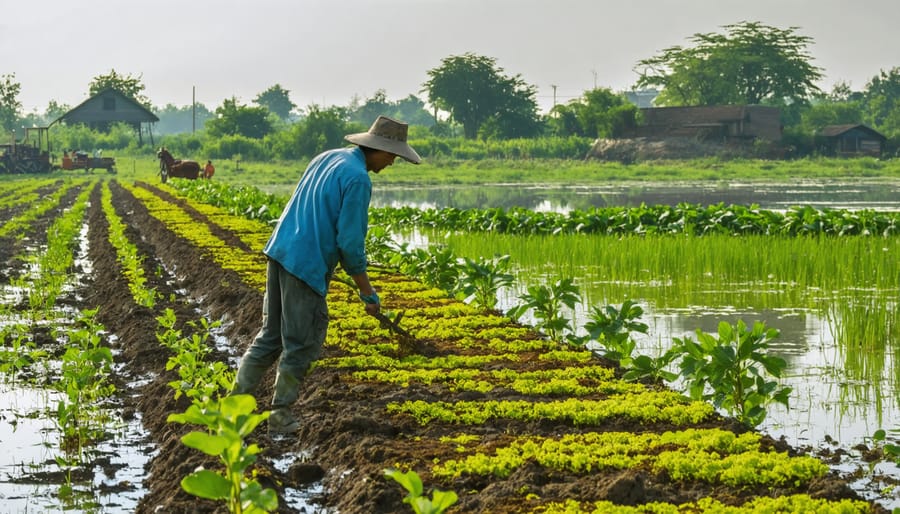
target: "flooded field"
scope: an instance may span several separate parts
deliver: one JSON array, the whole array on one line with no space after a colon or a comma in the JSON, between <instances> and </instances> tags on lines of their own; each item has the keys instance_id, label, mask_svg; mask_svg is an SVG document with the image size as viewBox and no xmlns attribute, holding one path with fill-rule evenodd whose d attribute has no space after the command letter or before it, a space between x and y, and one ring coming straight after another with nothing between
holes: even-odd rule
<instances>
[{"instance_id":1,"label":"flooded field","mask_svg":"<svg viewBox=\"0 0 900 514\"><path fill-rule=\"evenodd\" d=\"M857 182L800 181L787 183L728 182L585 185L492 184L473 186L396 186L376 183L373 189L372 207L414 206L420 208L434 208L453 207L461 209L497 207L520 207L532 210L563 212L600 207L654 205L674 205L685 203L706 205L722 203L747 205L756 204L762 209L781 210L797 205L808 205L816 208L851 209L900 210L900 182L868 181L861 180Z\"/></svg>"}]
</instances>

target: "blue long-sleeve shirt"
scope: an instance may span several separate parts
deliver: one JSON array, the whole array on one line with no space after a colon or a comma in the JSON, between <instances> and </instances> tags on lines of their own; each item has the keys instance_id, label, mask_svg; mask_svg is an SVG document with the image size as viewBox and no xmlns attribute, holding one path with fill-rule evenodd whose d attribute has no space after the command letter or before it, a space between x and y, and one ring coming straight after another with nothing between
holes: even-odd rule
<instances>
[{"instance_id":1,"label":"blue long-sleeve shirt","mask_svg":"<svg viewBox=\"0 0 900 514\"><path fill-rule=\"evenodd\" d=\"M269 257L280 263L288 271L325 297L330 277L339 261L349 275L366 272L365 240L368 226L368 210L372 186L366 167L364 152L358 147L326 151L315 158L308 166L280 217L263 251Z\"/></svg>"}]
</instances>

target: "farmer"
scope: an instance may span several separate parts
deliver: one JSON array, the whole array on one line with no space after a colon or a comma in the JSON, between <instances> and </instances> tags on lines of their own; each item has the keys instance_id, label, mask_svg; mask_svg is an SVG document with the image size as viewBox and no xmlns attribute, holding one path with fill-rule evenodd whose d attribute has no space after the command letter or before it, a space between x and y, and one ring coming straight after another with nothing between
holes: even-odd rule
<instances>
[{"instance_id":1,"label":"farmer","mask_svg":"<svg viewBox=\"0 0 900 514\"><path fill-rule=\"evenodd\" d=\"M337 263L352 277L368 315L378 314L380 307L380 300L368 277L365 244L372 183L367 171L377 173L393 163L397 156L415 164L421 163L420 157L407 143L407 124L380 115L367 132L348 135L344 139L358 146L325 151L311 161L282 213L263 251L268 258L266 288L263 304L262 328L241 359L232 394L252 394L266 371L277 360L278 364L268 428L270 433L295 433L300 425L289 409L298 400L300 383L314 360L318 358L325 340L328 321L326 294Z\"/></svg>"},{"instance_id":2,"label":"farmer","mask_svg":"<svg viewBox=\"0 0 900 514\"><path fill-rule=\"evenodd\" d=\"M211 179L215 172L215 169L211 161L212 160L208 160L206 164L204 169L203 178L207 179Z\"/></svg>"}]
</instances>

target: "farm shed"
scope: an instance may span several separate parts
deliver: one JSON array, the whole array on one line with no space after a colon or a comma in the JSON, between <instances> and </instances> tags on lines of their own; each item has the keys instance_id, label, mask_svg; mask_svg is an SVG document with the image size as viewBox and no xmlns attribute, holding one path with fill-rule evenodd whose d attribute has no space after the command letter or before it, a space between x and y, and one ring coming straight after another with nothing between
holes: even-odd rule
<instances>
[{"instance_id":1,"label":"farm shed","mask_svg":"<svg viewBox=\"0 0 900 514\"><path fill-rule=\"evenodd\" d=\"M818 134L819 146L829 154L841 156L861 155L880 156L887 138L873 129L863 124L826 125Z\"/></svg>"},{"instance_id":2,"label":"farm shed","mask_svg":"<svg viewBox=\"0 0 900 514\"><path fill-rule=\"evenodd\" d=\"M671 138L676 137L691 138L713 142L738 142L757 139L772 141L780 141L782 136L782 127L779 108L755 105L729 105L725 106L660 107L641 109L643 120L635 131L634 137L661 138Z\"/></svg>"},{"instance_id":3,"label":"farm shed","mask_svg":"<svg viewBox=\"0 0 900 514\"><path fill-rule=\"evenodd\" d=\"M51 126L57 122L64 121L71 124L78 123L84 124L93 129L105 131L114 123L126 123L132 126L137 133L141 144L143 144L144 124L147 124L146 129L152 145L153 141L149 123L159 122L158 117L134 99L128 97L114 89L108 88L99 92L64 114L52 122Z\"/></svg>"}]
</instances>

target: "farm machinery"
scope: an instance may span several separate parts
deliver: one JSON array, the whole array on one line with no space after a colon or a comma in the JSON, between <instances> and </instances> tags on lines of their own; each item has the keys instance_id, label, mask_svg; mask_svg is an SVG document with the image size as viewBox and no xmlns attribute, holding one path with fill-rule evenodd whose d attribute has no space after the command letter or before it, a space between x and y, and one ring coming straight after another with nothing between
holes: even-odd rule
<instances>
[{"instance_id":1,"label":"farm machinery","mask_svg":"<svg viewBox=\"0 0 900 514\"><path fill-rule=\"evenodd\" d=\"M111 157L102 157L99 155L91 156L85 152L79 151L73 151L70 156L68 151L64 151L62 161L61 169L68 170L78 170L83 169L86 171L91 171L98 168L106 169L110 173L116 173L115 163L115 159Z\"/></svg>"},{"instance_id":2,"label":"farm machinery","mask_svg":"<svg viewBox=\"0 0 900 514\"><path fill-rule=\"evenodd\" d=\"M18 144L14 139L11 143L0 145L0 173L10 174L15 173L49 173L53 168L50 160L49 147L49 139L44 139L47 135L46 128L28 128L26 132L26 139ZM29 138L33 134L37 134L37 138Z\"/></svg>"},{"instance_id":3,"label":"farm machinery","mask_svg":"<svg viewBox=\"0 0 900 514\"><path fill-rule=\"evenodd\" d=\"M101 157L98 152L92 156L82 151L64 151L61 165L54 164L51 159L49 135L49 127L35 127L26 129L25 138L20 142L13 140L8 144L0 144L0 174L47 173L55 169L72 170L84 170L89 172L95 169L105 169L110 173L116 173L115 159L111 157Z\"/></svg>"}]
</instances>

